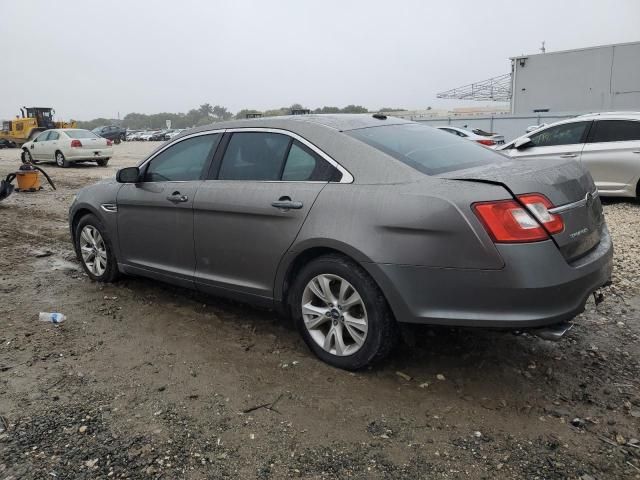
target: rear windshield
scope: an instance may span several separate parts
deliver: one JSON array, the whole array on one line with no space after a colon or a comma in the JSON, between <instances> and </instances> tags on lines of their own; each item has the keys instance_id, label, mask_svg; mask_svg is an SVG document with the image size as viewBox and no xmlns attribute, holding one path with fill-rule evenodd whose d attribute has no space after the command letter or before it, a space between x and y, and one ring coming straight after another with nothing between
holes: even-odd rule
<instances>
[{"instance_id":1,"label":"rear windshield","mask_svg":"<svg viewBox=\"0 0 640 480\"><path fill-rule=\"evenodd\" d=\"M397 159L423 173L429 175L434 175L504 161L505 159L501 154L468 140L450 134L450 133L420 124L409 123L404 124L365 128L344 132L349 135Z\"/></svg>"},{"instance_id":2,"label":"rear windshield","mask_svg":"<svg viewBox=\"0 0 640 480\"><path fill-rule=\"evenodd\" d=\"M66 130L65 132L67 136L68 136L73 139L93 138L97 138L97 136L93 133L87 130Z\"/></svg>"}]
</instances>

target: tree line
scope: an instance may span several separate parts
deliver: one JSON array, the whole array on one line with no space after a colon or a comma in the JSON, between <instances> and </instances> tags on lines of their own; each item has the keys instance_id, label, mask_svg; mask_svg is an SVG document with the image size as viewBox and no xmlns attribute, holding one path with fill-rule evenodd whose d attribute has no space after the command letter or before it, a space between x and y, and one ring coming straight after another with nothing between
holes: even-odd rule
<instances>
[{"instance_id":1,"label":"tree line","mask_svg":"<svg viewBox=\"0 0 640 480\"><path fill-rule=\"evenodd\" d=\"M242 109L234 114L223 106L206 103L185 113L176 113L164 112L153 114L129 113L121 120L105 118L98 118L87 121L78 121L78 127L90 130L100 126L116 124L131 130L148 129L159 129L166 128L166 120L171 120L171 128L189 128L232 119L243 119L250 115L274 116L289 115L296 111L308 110L313 113L369 113L368 109L359 105L348 105L342 108L330 106L326 106L313 109L307 109L300 104L294 104L290 106L262 111L253 109ZM386 107L376 111L381 112L404 111L404 109Z\"/></svg>"}]
</instances>

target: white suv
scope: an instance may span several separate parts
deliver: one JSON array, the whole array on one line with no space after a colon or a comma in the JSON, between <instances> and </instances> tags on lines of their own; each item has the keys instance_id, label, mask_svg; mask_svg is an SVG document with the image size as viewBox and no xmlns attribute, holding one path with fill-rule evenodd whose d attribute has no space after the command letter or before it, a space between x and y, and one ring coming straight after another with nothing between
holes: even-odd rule
<instances>
[{"instance_id":1,"label":"white suv","mask_svg":"<svg viewBox=\"0 0 640 480\"><path fill-rule=\"evenodd\" d=\"M581 162L590 172L601 196L640 197L640 112L604 112L584 115L552 124L518 138L496 149L512 157L525 159L552 158L562 159L571 158Z\"/></svg>"}]
</instances>

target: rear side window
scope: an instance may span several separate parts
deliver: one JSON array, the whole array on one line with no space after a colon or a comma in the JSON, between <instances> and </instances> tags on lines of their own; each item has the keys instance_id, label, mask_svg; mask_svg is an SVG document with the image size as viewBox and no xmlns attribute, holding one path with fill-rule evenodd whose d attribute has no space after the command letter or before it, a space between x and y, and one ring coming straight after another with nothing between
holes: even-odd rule
<instances>
[{"instance_id":1,"label":"rear side window","mask_svg":"<svg viewBox=\"0 0 640 480\"><path fill-rule=\"evenodd\" d=\"M221 138L221 134L210 134L208 135L201 135L183 140L175 144L163 151L151 160L145 174L145 181L150 182L177 181L187 181L198 180L201 176L205 164L215 150Z\"/></svg>"},{"instance_id":2,"label":"rear side window","mask_svg":"<svg viewBox=\"0 0 640 480\"><path fill-rule=\"evenodd\" d=\"M57 132L53 131L52 130L49 134L48 140L58 140L59 138L59 134Z\"/></svg>"},{"instance_id":3,"label":"rear side window","mask_svg":"<svg viewBox=\"0 0 640 480\"><path fill-rule=\"evenodd\" d=\"M393 125L352 130L345 133L395 158L427 175L434 175L499 162L506 160L502 155L492 150L446 132L420 124L410 123L409 124Z\"/></svg>"},{"instance_id":4,"label":"rear side window","mask_svg":"<svg viewBox=\"0 0 640 480\"><path fill-rule=\"evenodd\" d=\"M232 135L223 158L218 178L222 180L247 180L272 181L280 179L285 156L291 139L286 135L262 132L240 132Z\"/></svg>"},{"instance_id":5,"label":"rear side window","mask_svg":"<svg viewBox=\"0 0 640 480\"><path fill-rule=\"evenodd\" d=\"M640 140L640 121L612 120L602 120L594 122L594 127L590 135L589 143L617 142L618 141L635 141Z\"/></svg>"},{"instance_id":6,"label":"rear side window","mask_svg":"<svg viewBox=\"0 0 640 480\"><path fill-rule=\"evenodd\" d=\"M590 122L574 122L555 126L530 136L533 145L538 147L567 145L584 143L584 136L587 128Z\"/></svg>"}]
</instances>

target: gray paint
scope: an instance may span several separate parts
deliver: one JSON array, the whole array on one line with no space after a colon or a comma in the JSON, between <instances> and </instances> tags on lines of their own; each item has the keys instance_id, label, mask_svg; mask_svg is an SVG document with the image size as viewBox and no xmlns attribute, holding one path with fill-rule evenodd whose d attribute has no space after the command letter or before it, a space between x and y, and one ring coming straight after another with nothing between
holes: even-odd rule
<instances>
[{"instance_id":1,"label":"gray paint","mask_svg":"<svg viewBox=\"0 0 640 480\"><path fill-rule=\"evenodd\" d=\"M291 131L311 141L352 173L354 183L207 181L124 184L105 182L82 189L70 209L70 221L75 224L82 212L91 211L102 221L113 243L120 270L255 303L275 306L287 301L288 275L296 259L318 247L338 251L360 263L375 278L399 322L442 323L457 325L524 327L556 322L577 314L588 294L608 280L611 273L612 246L604 223L584 222L584 226L595 231L598 244L578 260L566 256L566 245L585 245L581 236L571 243L560 234L552 240L530 244L496 245L471 209L473 202L512 199L512 193L542 192L557 202L580 200L593 184L578 164L568 163L557 170L524 162L509 162L496 153L499 168L476 168L437 177L426 176L367 145L340 132L345 129L381 125L381 121L364 115L266 119L218 124L214 128L265 127ZM283 212L269 205L284 195L303 202L303 209ZM190 199L176 205L165 198L177 188ZM106 212L99 207L103 203L118 203L118 212ZM452 143L467 141L442 132Z\"/></svg>"},{"instance_id":2,"label":"gray paint","mask_svg":"<svg viewBox=\"0 0 640 480\"><path fill-rule=\"evenodd\" d=\"M539 109L547 109L551 112L584 112L615 110L640 110L640 42L634 42L581 49L522 56L512 58L513 80L512 114L530 114Z\"/></svg>"}]
</instances>

